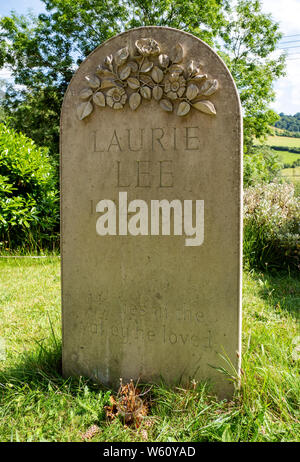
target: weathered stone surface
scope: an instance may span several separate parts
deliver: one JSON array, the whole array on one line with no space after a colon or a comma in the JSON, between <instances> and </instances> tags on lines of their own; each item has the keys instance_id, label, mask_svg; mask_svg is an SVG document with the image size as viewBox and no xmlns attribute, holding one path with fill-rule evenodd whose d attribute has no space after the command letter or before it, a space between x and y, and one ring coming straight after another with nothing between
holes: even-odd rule
<instances>
[{"instance_id":1,"label":"weathered stone surface","mask_svg":"<svg viewBox=\"0 0 300 462\"><path fill-rule=\"evenodd\" d=\"M227 366L218 355L226 353L238 371L240 354L241 304L241 116L239 99L233 80L223 62L206 44L189 34L169 28L145 27L126 32L109 40L95 50L82 64L74 76L65 95L61 118L62 270L63 332L63 370L65 375L86 375L106 384L117 385L120 377L124 379L158 380L162 377L169 383L187 382L191 379L212 381L217 392L222 396L232 394L233 384L211 366ZM173 199L169 231L167 208L162 227L156 228L158 199L166 208ZM189 222L191 206L193 211L193 223ZM107 226L109 235L103 235ZM193 225L198 231L193 235Z\"/></svg>"}]
</instances>

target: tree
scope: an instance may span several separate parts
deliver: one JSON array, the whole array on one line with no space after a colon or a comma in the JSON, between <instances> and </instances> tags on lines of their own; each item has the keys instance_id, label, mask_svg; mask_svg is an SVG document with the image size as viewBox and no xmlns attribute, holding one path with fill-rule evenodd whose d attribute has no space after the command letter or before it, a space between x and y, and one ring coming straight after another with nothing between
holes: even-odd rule
<instances>
[{"instance_id":1,"label":"tree","mask_svg":"<svg viewBox=\"0 0 300 462\"><path fill-rule=\"evenodd\" d=\"M144 25L154 25L175 27L192 33L219 50L234 76L240 93L245 115L245 138L250 146L253 137L260 137L267 133L269 124L275 120L275 113L269 109L269 104L274 96L272 86L273 80L283 74L283 58L269 59L268 55L274 50L281 36L276 23L267 15L261 13L260 2L256 0L239 0L235 9L230 9L228 0L43 0L48 12L37 17L25 17L14 14L0 20L0 66L9 66L17 84L21 84L21 88L9 87L4 102L4 107L13 127L24 132L39 144L49 146L52 153L58 152L59 116L63 95L74 71L78 65L94 48L113 35L128 29Z\"/></svg>"},{"instance_id":2,"label":"tree","mask_svg":"<svg viewBox=\"0 0 300 462\"><path fill-rule=\"evenodd\" d=\"M283 54L277 58L270 58L282 36L278 24L273 21L270 15L261 13L261 4L259 0L239 0L235 9L229 11L227 26L222 34L224 42L225 52L220 51L237 84L244 112L244 124L245 142L248 147L252 144L253 139L263 137L269 132L269 128L279 118L276 113L269 108L269 103L274 100L275 96L272 82L284 74L285 58Z\"/></svg>"}]
</instances>

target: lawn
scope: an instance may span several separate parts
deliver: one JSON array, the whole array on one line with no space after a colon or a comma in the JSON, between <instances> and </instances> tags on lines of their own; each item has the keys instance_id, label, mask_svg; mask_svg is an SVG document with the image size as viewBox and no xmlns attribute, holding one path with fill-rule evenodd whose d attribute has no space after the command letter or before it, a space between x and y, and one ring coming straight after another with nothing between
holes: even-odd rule
<instances>
[{"instance_id":1,"label":"lawn","mask_svg":"<svg viewBox=\"0 0 300 462\"><path fill-rule=\"evenodd\" d=\"M209 388L204 383L192 384L189 388L172 390L162 385L155 385L147 395L150 403L149 414L138 428L126 427L120 419L106 422L104 406L108 404L111 391L82 378L65 380L61 377L60 282L59 257L49 257L40 259L20 258L0 258L0 338L0 358L0 441L81 441L81 434L94 424L100 427L92 441L225 441L300 441L299 404L300 389L299 372L299 363L296 352L298 331L297 326L297 316L300 310L300 292L299 281L292 275L273 275L244 271L243 310L243 349L241 386L231 401L220 401L209 392ZM6 360L3 352L6 343Z\"/></svg>"}]
</instances>

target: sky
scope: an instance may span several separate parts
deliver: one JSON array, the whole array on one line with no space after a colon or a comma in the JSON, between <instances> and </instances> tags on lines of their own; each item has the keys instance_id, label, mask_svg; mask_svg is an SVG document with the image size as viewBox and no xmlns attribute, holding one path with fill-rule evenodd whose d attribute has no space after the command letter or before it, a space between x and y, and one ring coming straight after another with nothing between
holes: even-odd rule
<instances>
[{"instance_id":1,"label":"sky","mask_svg":"<svg viewBox=\"0 0 300 462\"><path fill-rule=\"evenodd\" d=\"M271 13L274 20L280 24L280 29L284 36L279 47L286 48L290 48L286 51L288 55L286 71L286 76L281 78L275 83L274 87L276 94L276 99L272 106L275 111L279 113L294 114L300 111L300 93L299 89L300 75L300 0L262 0L262 8L265 13ZM33 13L39 14L45 11L44 5L41 0L0 0L0 16L8 15L12 9L21 14L26 13L30 8ZM6 70L0 70L0 77L5 78L9 78L9 72Z\"/></svg>"}]
</instances>

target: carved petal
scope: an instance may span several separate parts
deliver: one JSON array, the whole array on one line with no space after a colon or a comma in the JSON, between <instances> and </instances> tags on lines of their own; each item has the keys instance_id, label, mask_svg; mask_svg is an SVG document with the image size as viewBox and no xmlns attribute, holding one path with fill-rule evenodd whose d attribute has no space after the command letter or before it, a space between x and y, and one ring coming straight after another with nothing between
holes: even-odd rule
<instances>
[{"instance_id":1,"label":"carved petal","mask_svg":"<svg viewBox=\"0 0 300 462\"><path fill-rule=\"evenodd\" d=\"M207 78L207 74L198 74L196 75L191 79L195 81L196 80L208 79Z\"/></svg>"},{"instance_id":2,"label":"carved petal","mask_svg":"<svg viewBox=\"0 0 300 462\"><path fill-rule=\"evenodd\" d=\"M218 88L218 80L214 79L215 80L207 80L200 89L202 95L209 96L215 93Z\"/></svg>"},{"instance_id":3,"label":"carved petal","mask_svg":"<svg viewBox=\"0 0 300 462\"><path fill-rule=\"evenodd\" d=\"M192 77L196 75L198 72L199 74L199 69L196 64L194 60L191 60L188 65L187 67L188 75Z\"/></svg>"},{"instance_id":4,"label":"carved petal","mask_svg":"<svg viewBox=\"0 0 300 462\"><path fill-rule=\"evenodd\" d=\"M182 61L183 57L183 48L181 44L179 43L178 43L173 51L173 60L172 58L173 63L178 63Z\"/></svg>"},{"instance_id":5,"label":"carved petal","mask_svg":"<svg viewBox=\"0 0 300 462\"><path fill-rule=\"evenodd\" d=\"M136 110L140 104L141 102L141 96L140 94L136 92L131 95L129 99L129 105L132 110Z\"/></svg>"},{"instance_id":6,"label":"carved petal","mask_svg":"<svg viewBox=\"0 0 300 462\"><path fill-rule=\"evenodd\" d=\"M81 102L77 107L77 113L79 120L82 120L89 115L93 110L93 104L92 106L91 102Z\"/></svg>"},{"instance_id":7,"label":"carved petal","mask_svg":"<svg viewBox=\"0 0 300 462\"><path fill-rule=\"evenodd\" d=\"M136 78L131 77L127 79L128 86L132 89L138 89L140 87L140 83L138 79Z\"/></svg>"},{"instance_id":8,"label":"carved petal","mask_svg":"<svg viewBox=\"0 0 300 462\"><path fill-rule=\"evenodd\" d=\"M121 49L116 53L115 58L115 63L119 66L125 63L129 55L129 52L128 47L126 47Z\"/></svg>"},{"instance_id":9,"label":"carved petal","mask_svg":"<svg viewBox=\"0 0 300 462\"><path fill-rule=\"evenodd\" d=\"M184 101L180 103L177 110L177 115L180 116L185 116L190 110L190 104L188 104L188 103Z\"/></svg>"},{"instance_id":10,"label":"carved petal","mask_svg":"<svg viewBox=\"0 0 300 462\"><path fill-rule=\"evenodd\" d=\"M82 100L86 100L90 98L91 95L92 97L93 92L91 88L85 88L82 90L81 91L79 95L79 98Z\"/></svg>"},{"instance_id":11,"label":"carved petal","mask_svg":"<svg viewBox=\"0 0 300 462\"><path fill-rule=\"evenodd\" d=\"M119 75L121 80L126 80L129 75L130 75L131 71L131 67L128 65L124 66L120 71L120 74Z\"/></svg>"},{"instance_id":12,"label":"carved petal","mask_svg":"<svg viewBox=\"0 0 300 462\"><path fill-rule=\"evenodd\" d=\"M162 109L168 112L172 112L173 110L173 106L172 102L166 99L164 99L160 101L160 105Z\"/></svg>"},{"instance_id":13,"label":"carved petal","mask_svg":"<svg viewBox=\"0 0 300 462\"><path fill-rule=\"evenodd\" d=\"M216 110L213 104L209 101L198 101L192 105L194 108L202 112L213 115L216 115Z\"/></svg>"},{"instance_id":14,"label":"carved petal","mask_svg":"<svg viewBox=\"0 0 300 462\"><path fill-rule=\"evenodd\" d=\"M97 89L100 85L100 79L96 76L92 74L89 74L85 76L85 79L90 87L93 89Z\"/></svg>"},{"instance_id":15,"label":"carved petal","mask_svg":"<svg viewBox=\"0 0 300 462\"><path fill-rule=\"evenodd\" d=\"M154 67L151 74L152 78L153 79L155 83L159 83L163 80L164 76L164 74L162 70L157 66L154 66Z\"/></svg>"},{"instance_id":16,"label":"carved petal","mask_svg":"<svg viewBox=\"0 0 300 462\"><path fill-rule=\"evenodd\" d=\"M101 92L96 92L93 96L93 100L95 104L101 107L105 107L105 97L103 93Z\"/></svg>"},{"instance_id":17,"label":"carved petal","mask_svg":"<svg viewBox=\"0 0 300 462\"><path fill-rule=\"evenodd\" d=\"M157 86L156 85L153 89L152 94L153 94L153 98L157 101L159 101L162 97L163 93L163 89L161 87Z\"/></svg>"},{"instance_id":18,"label":"carved petal","mask_svg":"<svg viewBox=\"0 0 300 462\"><path fill-rule=\"evenodd\" d=\"M167 93L168 98L172 99L173 100L177 99L177 93L172 91L171 91Z\"/></svg>"},{"instance_id":19,"label":"carved petal","mask_svg":"<svg viewBox=\"0 0 300 462\"><path fill-rule=\"evenodd\" d=\"M142 64L141 71L141 72L145 73L151 70L153 66L153 63L148 60L147 60Z\"/></svg>"},{"instance_id":20,"label":"carved petal","mask_svg":"<svg viewBox=\"0 0 300 462\"><path fill-rule=\"evenodd\" d=\"M159 63L161 67L166 68L168 67L169 63L169 57L165 54L160 54L158 60L159 58Z\"/></svg>"},{"instance_id":21,"label":"carved petal","mask_svg":"<svg viewBox=\"0 0 300 462\"><path fill-rule=\"evenodd\" d=\"M141 95L146 99L150 100L151 98L151 89L148 87L142 87L140 90Z\"/></svg>"},{"instance_id":22,"label":"carved petal","mask_svg":"<svg viewBox=\"0 0 300 462\"><path fill-rule=\"evenodd\" d=\"M193 84L190 84L187 89L186 93L186 97L190 100L192 100L198 95L199 91L197 85Z\"/></svg>"}]
</instances>

